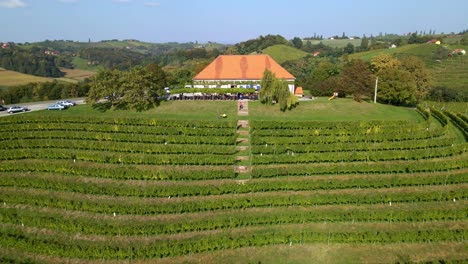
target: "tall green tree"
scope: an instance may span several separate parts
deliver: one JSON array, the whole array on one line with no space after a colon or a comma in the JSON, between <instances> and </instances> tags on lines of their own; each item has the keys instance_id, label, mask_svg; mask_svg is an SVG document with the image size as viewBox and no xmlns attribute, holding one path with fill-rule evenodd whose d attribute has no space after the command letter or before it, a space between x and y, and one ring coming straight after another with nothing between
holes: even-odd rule
<instances>
[{"instance_id":1,"label":"tall green tree","mask_svg":"<svg viewBox=\"0 0 468 264\"><path fill-rule=\"evenodd\" d=\"M298 37L294 37L291 41L294 47L298 49L301 49L303 45L303 43L302 39Z\"/></svg>"},{"instance_id":2,"label":"tall green tree","mask_svg":"<svg viewBox=\"0 0 468 264\"><path fill-rule=\"evenodd\" d=\"M411 74L415 82L417 90L416 91L416 97L419 102L424 99L433 83L433 78L431 73L425 66L424 62L420 58L413 56L408 56L400 59L401 64L401 68Z\"/></svg>"},{"instance_id":3,"label":"tall green tree","mask_svg":"<svg viewBox=\"0 0 468 264\"><path fill-rule=\"evenodd\" d=\"M354 45L353 45L350 43L348 43L344 48L343 50L345 52L343 53L350 54L354 53Z\"/></svg>"},{"instance_id":4,"label":"tall green tree","mask_svg":"<svg viewBox=\"0 0 468 264\"><path fill-rule=\"evenodd\" d=\"M259 98L262 103L266 104L270 104L274 101L273 94L273 88L272 88L275 77L276 78L274 74L270 70L266 69L263 74L263 76L260 85L261 88L259 92Z\"/></svg>"},{"instance_id":5,"label":"tall green tree","mask_svg":"<svg viewBox=\"0 0 468 264\"><path fill-rule=\"evenodd\" d=\"M87 101L92 104L96 104L100 99L106 98L110 104L112 108L116 108L120 103L120 98L125 90L121 89L124 82L122 72L114 69L115 70L100 70L96 75L92 77L91 86L88 94Z\"/></svg>"},{"instance_id":6,"label":"tall green tree","mask_svg":"<svg viewBox=\"0 0 468 264\"><path fill-rule=\"evenodd\" d=\"M369 47L369 41L367 37L365 36L363 36L362 40L361 38L361 43L359 49L360 47L360 51L367 51Z\"/></svg>"},{"instance_id":7,"label":"tall green tree","mask_svg":"<svg viewBox=\"0 0 468 264\"><path fill-rule=\"evenodd\" d=\"M155 106L157 103L158 96L164 95L164 89L167 85L166 74L160 67L154 64L150 64L146 67L133 67L130 71L124 72L117 70L108 70L100 71L93 79L91 83L91 88L88 95L88 101L95 104L104 98L110 103L110 107L114 109L119 108L130 108L139 111L145 110Z\"/></svg>"},{"instance_id":8,"label":"tall green tree","mask_svg":"<svg viewBox=\"0 0 468 264\"><path fill-rule=\"evenodd\" d=\"M347 63L342 69L340 75L340 86L343 88L341 89L347 93L345 94L352 94L354 99L359 102L362 101L363 96L372 96L372 73L370 69L370 65L364 61L360 59L356 60L353 60Z\"/></svg>"},{"instance_id":9,"label":"tall green tree","mask_svg":"<svg viewBox=\"0 0 468 264\"><path fill-rule=\"evenodd\" d=\"M323 85L323 81L324 82L331 77L339 75L340 70L337 64L332 62L327 59L322 60L312 71L310 75L306 81L306 85L313 95L317 96L326 95L330 93L330 87ZM332 86L331 90L335 90Z\"/></svg>"},{"instance_id":10,"label":"tall green tree","mask_svg":"<svg viewBox=\"0 0 468 264\"><path fill-rule=\"evenodd\" d=\"M413 105L417 103L417 86L412 74L400 68L387 68L380 71L379 76L378 97L379 101L390 104L397 105Z\"/></svg>"},{"instance_id":11,"label":"tall green tree","mask_svg":"<svg viewBox=\"0 0 468 264\"><path fill-rule=\"evenodd\" d=\"M124 93L122 100L126 107L140 111L150 109L156 105L158 96L164 95L164 88L166 84L165 75L163 71L158 66L150 65L145 68L139 67L135 67L131 70L124 73L124 82L122 86Z\"/></svg>"},{"instance_id":12,"label":"tall green tree","mask_svg":"<svg viewBox=\"0 0 468 264\"><path fill-rule=\"evenodd\" d=\"M399 60L390 55L386 54L380 54L371 59L371 67L373 72L378 75L382 70L398 68L400 67L401 63Z\"/></svg>"},{"instance_id":13,"label":"tall green tree","mask_svg":"<svg viewBox=\"0 0 468 264\"><path fill-rule=\"evenodd\" d=\"M265 70L261 83L260 94L259 92L260 101L265 104L269 104L278 103L282 111L289 109L297 105L297 97L289 91L287 83L280 79L275 77L274 73L268 70Z\"/></svg>"}]
</instances>

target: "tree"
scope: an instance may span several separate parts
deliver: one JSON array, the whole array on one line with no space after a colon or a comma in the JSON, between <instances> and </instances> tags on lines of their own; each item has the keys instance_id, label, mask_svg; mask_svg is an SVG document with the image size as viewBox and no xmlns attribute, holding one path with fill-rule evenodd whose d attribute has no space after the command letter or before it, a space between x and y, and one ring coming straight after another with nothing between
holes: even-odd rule
<instances>
[{"instance_id":1,"label":"tree","mask_svg":"<svg viewBox=\"0 0 468 264\"><path fill-rule=\"evenodd\" d=\"M176 70L170 77L169 85L170 83L171 87L173 86L181 87L183 88L186 84L190 84L194 75L193 74L191 71L185 68L181 68L181 69Z\"/></svg>"},{"instance_id":2,"label":"tree","mask_svg":"<svg viewBox=\"0 0 468 264\"><path fill-rule=\"evenodd\" d=\"M390 55L386 54L380 54L371 59L371 68L374 73L378 75L382 70L384 70L392 68L396 68L400 67L400 61Z\"/></svg>"},{"instance_id":3,"label":"tree","mask_svg":"<svg viewBox=\"0 0 468 264\"><path fill-rule=\"evenodd\" d=\"M93 104L99 102L102 98L106 98L110 104L110 107L114 109L119 108L129 108L141 111L153 107L157 102L158 97L163 95L167 82L165 72L158 66L154 64L150 64L144 68L140 66L132 68L130 71L124 72L117 70L108 70L100 71L93 79L91 83L91 88L88 95L88 101Z\"/></svg>"},{"instance_id":4,"label":"tree","mask_svg":"<svg viewBox=\"0 0 468 264\"><path fill-rule=\"evenodd\" d=\"M123 92L122 86L123 82L122 76L122 72L118 70L102 70L92 77L91 87L87 99L91 104L96 104L101 98L106 98L110 104L112 108L119 106L120 98Z\"/></svg>"},{"instance_id":5,"label":"tree","mask_svg":"<svg viewBox=\"0 0 468 264\"><path fill-rule=\"evenodd\" d=\"M311 52L313 51L313 47L311 41L306 41L306 43L304 47L303 46L303 50L307 52Z\"/></svg>"},{"instance_id":6,"label":"tree","mask_svg":"<svg viewBox=\"0 0 468 264\"><path fill-rule=\"evenodd\" d=\"M275 77L274 73L273 73L267 69L264 72L263 77L261 81L261 87L259 95L261 102L265 104L271 104L278 103L282 111L289 109L297 105L297 99L294 94L289 91L287 83L280 79Z\"/></svg>"},{"instance_id":7,"label":"tree","mask_svg":"<svg viewBox=\"0 0 468 264\"><path fill-rule=\"evenodd\" d=\"M400 59L401 64L401 68L411 74L415 82L417 90L416 93L416 97L418 101L423 100L432 85L433 80L432 75L425 67L425 65L423 61L417 57L413 56L408 56Z\"/></svg>"},{"instance_id":8,"label":"tree","mask_svg":"<svg viewBox=\"0 0 468 264\"><path fill-rule=\"evenodd\" d=\"M330 77L338 75L340 71L337 64L332 63L327 59L320 62L312 71L309 77L306 81L307 86L310 90L312 94L316 95L329 95L329 87L324 87L321 83L325 81Z\"/></svg>"},{"instance_id":9,"label":"tree","mask_svg":"<svg viewBox=\"0 0 468 264\"><path fill-rule=\"evenodd\" d=\"M303 45L303 43L302 39L298 37L294 37L291 41L294 47L298 49L301 49Z\"/></svg>"},{"instance_id":10,"label":"tree","mask_svg":"<svg viewBox=\"0 0 468 264\"><path fill-rule=\"evenodd\" d=\"M340 75L340 86L346 94L353 94L354 100L360 102L363 96L372 96L372 73L369 68L369 64L360 59L357 60L353 60L345 65L342 69Z\"/></svg>"},{"instance_id":11,"label":"tree","mask_svg":"<svg viewBox=\"0 0 468 264\"><path fill-rule=\"evenodd\" d=\"M354 46L350 43L349 42L343 50L345 52L343 53L350 54L354 53Z\"/></svg>"},{"instance_id":12,"label":"tree","mask_svg":"<svg viewBox=\"0 0 468 264\"><path fill-rule=\"evenodd\" d=\"M270 70L266 69L263 74L263 76L260 85L261 88L259 92L259 98L262 103L267 104L271 104L274 99L273 98L272 84L273 84L275 78L276 78L274 74Z\"/></svg>"},{"instance_id":13,"label":"tree","mask_svg":"<svg viewBox=\"0 0 468 264\"><path fill-rule=\"evenodd\" d=\"M417 92L417 88L416 83L412 75L408 72L400 68L385 68L379 72L379 78L378 97L379 101L395 105L413 105L417 103L417 99L416 96Z\"/></svg>"},{"instance_id":14,"label":"tree","mask_svg":"<svg viewBox=\"0 0 468 264\"><path fill-rule=\"evenodd\" d=\"M369 46L369 39L368 41L367 37L364 36L361 41L360 47L360 51L367 51Z\"/></svg>"}]
</instances>

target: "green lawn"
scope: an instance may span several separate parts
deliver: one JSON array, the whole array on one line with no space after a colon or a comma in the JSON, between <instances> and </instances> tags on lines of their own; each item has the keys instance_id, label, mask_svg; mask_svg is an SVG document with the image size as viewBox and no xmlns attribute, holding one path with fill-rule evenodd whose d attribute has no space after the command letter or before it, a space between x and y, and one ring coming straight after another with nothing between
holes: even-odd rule
<instances>
[{"instance_id":1,"label":"green lawn","mask_svg":"<svg viewBox=\"0 0 468 264\"><path fill-rule=\"evenodd\" d=\"M95 116L125 118L129 117L142 118L172 119L179 120L214 120L219 119L219 115L226 114L228 120L237 119L237 101L168 101L163 103L158 107L147 111L139 112L132 110L110 110L104 111L90 105L81 105L62 111L40 111L29 113L32 115L60 115L83 116Z\"/></svg>"},{"instance_id":2,"label":"green lawn","mask_svg":"<svg viewBox=\"0 0 468 264\"><path fill-rule=\"evenodd\" d=\"M416 122L422 120L420 116L413 109L381 104L376 104L365 102L358 103L348 98L343 99L341 98L330 101L327 98L323 97L308 101L301 101L298 107L290 111L283 112L279 110L279 106L275 105L271 106L263 105L259 102L249 102L249 116L250 120L301 120L338 121L365 120L412 120Z\"/></svg>"},{"instance_id":3,"label":"green lawn","mask_svg":"<svg viewBox=\"0 0 468 264\"><path fill-rule=\"evenodd\" d=\"M114 117L123 118L127 117L168 119L181 120L188 120L192 119L203 120L214 120L219 119L219 116L225 113L228 120L237 119L262 120L310 120L325 121L380 120L411 120L418 122L423 119L414 109L381 104L375 104L367 102L358 103L349 98L342 99L342 98L330 101L326 98L322 97L309 101L301 101L297 107L290 111L281 112L278 105L264 105L257 101L249 101L249 116L237 116L237 101L168 101L153 109L146 111L138 112L134 110L110 110L104 111L98 108L87 105L83 105L71 108L65 111L41 111L29 113L33 115L60 115L87 116L91 115L107 117Z\"/></svg>"}]
</instances>

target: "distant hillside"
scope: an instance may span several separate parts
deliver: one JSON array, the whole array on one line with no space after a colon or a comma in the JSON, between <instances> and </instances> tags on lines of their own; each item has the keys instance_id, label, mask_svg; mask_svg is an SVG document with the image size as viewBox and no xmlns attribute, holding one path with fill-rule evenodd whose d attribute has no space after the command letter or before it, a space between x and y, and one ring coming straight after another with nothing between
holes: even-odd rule
<instances>
[{"instance_id":1,"label":"distant hillside","mask_svg":"<svg viewBox=\"0 0 468 264\"><path fill-rule=\"evenodd\" d=\"M343 48L349 43L350 43L355 46L355 47L360 46L362 40L360 39L325 39L321 40L305 40L304 42L304 46L307 41L310 41L312 45L316 45L320 43L321 42L325 45L334 48Z\"/></svg>"},{"instance_id":2,"label":"distant hillside","mask_svg":"<svg viewBox=\"0 0 468 264\"><path fill-rule=\"evenodd\" d=\"M280 44L278 45L271 46L263 50L263 53L266 54L270 55L274 60L280 64L281 64L286 61L295 60L302 58L310 54L308 53L303 51L287 45Z\"/></svg>"},{"instance_id":3,"label":"distant hillside","mask_svg":"<svg viewBox=\"0 0 468 264\"><path fill-rule=\"evenodd\" d=\"M415 56L421 59L431 71L434 77L434 87L444 87L453 88L459 90L468 90L468 55L448 57L444 56L443 58L438 59L434 56L441 46L430 44L413 44L391 49L376 50L352 54L349 58L359 58L368 61L380 54L390 54L398 58L406 56ZM462 48L468 51L468 46L452 45L442 45L447 48L447 52L457 48Z\"/></svg>"}]
</instances>

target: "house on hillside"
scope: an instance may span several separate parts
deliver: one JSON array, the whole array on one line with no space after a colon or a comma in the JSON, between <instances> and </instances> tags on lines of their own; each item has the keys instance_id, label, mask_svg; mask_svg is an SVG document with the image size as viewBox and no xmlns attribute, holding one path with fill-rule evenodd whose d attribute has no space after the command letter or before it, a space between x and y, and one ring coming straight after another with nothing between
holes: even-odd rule
<instances>
[{"instance_id":1,"label":"house on hillside","mask_svg":"<svg viewBox=\"0 0 468 264\"><path fill-rule=\"evenodd\" d=\"M456 49L452 51L452 54L457 55L465 55L466 53L467 52L463 49Z\"/></svg>"},{"instance_id":2,"label":"house on hillside","mask_svg":"<svg viewBox=\"0 0 468 264\"><path fill-rule=\"evenodd\" d=\"M194 88L252 88L261 89L260 84L264 71L267 69L273 72L277 78L281 79L287 83L290 92L294 94L295 88L295 77L281 66L268 55L260 54L262 55L221 55L219 56L203 70L193 78L193 82Z\"/></svg>"},{"instance_id":3,"label":"house on hillside","mask_svg":"<svg viewBox=\"0 0 468 264\"><path fill-rule=\"evenodd\" d=\"M429 44L433 44L440 45L441 44L440 40L434 39L428 41L425 43Z\"/></svg>"},{"instance_id":4,"label":"house on hillside","mask_svg":"<svg viewBox=\"0 0 468 264\"><path fill-rule=\"evenodd\" d=\"M1 45L2 49L6 49L10 48L10 44L8 43L2 43L2 47Z\"/></svg>"},{"instance_id":5,"label":"house on hillside","mask_svg":"<svg viewBox=\"0 0 468 264\"><path fill-rule=\"evenodd\" d=\"M317 51L313 53L314 58L315 57L319 56L321 52L319 51Z\"/></svg>"},{"instance_id":6,"label":"house on hillside","mask_svg":"<svg viewBox=\"0 0 468 264\"><path fill-rule=\"evenodd\" d=\"M45 49L44 54L49 55L58 56L60 53L57 51L46 50Z\"/></svg>"}]
</instances>

